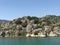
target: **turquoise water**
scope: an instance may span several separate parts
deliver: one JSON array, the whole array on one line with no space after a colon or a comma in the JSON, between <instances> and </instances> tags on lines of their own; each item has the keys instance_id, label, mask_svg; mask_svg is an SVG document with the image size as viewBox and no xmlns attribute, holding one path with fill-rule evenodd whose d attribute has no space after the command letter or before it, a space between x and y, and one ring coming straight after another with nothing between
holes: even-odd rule
<instances>
[{"instance_id":1,"label":"turquoise water","mask_svg":"<svg viewBox=\"0 0 60 45\"><path fill-rule=\"evenodd\" d=\"M46 38L0 38L0 45L60 45L60 37L48 37Z\"/></svg>"}]
</instances>

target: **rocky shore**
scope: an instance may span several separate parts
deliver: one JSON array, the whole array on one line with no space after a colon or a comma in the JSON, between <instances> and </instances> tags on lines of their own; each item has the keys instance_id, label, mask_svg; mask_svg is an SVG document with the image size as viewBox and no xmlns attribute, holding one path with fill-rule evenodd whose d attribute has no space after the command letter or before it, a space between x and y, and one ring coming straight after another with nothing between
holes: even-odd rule
<instances>
[{"instance_id":1,"label":"rocky shore","mask_svg":"<svg viewBox=\"0 0 60 45\"><path fill-rule=\"evenodd\" d=\"M51 37L60 36L60 16L50 15L40 18L32 16L33 17L29 16L25 16L21 18L15 19L11 21L7 22L3 23L5 22L1 23L0 24L0 37L22 37L20 36L29 37Z\"/></svg>"}]
</instances>

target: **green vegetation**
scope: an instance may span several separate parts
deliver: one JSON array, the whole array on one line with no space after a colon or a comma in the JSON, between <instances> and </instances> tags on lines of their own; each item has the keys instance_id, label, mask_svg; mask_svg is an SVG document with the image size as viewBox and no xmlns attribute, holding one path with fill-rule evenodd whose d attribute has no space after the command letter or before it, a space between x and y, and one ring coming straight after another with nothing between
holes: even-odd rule
<instances>
[{"instance_id":1,"label":"green vegetation","mask_svg":"<svg viewBox=\"0 0 60 45\"><path fill-rule=\"evenodd\" d=\"M55 16L55 15L48 15L44 17L39 18L34 16L26 16L21 18L15 19L14 20L7 23L0 23L0 29L2 29L2 30L18 30L21 31L19 32L18 36L20 36L20 35L26 35L26 28L29 23L31 23L30 25L34 26L31 28L38 29L38 28L41 28L44 29L44 26L59 26L60 27L60 16ZM37 32L35 34L37 34ZM4 36L4 34L2 34ZM23 31L22 30L23 30ZM22 31L22 32L21 32ZM32 31L31 31L32 32Z\"/></svg>"}]
</instances>

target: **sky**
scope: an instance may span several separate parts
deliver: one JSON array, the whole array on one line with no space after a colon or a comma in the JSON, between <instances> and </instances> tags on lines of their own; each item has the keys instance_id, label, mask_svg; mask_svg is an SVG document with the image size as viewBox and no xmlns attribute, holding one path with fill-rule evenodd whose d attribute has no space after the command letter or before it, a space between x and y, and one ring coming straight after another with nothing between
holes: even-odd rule
<instances>
[{"instance_id":1,"label":"sky","mask_svg":"<svg viewBox=\"0 0 60 45\"><path fill-rule=\"evenodd\" d=\"M60 0L0 0L0 19L10 20L14 20L13 19L25 16L33 16L42 17L48 15L60 15Z\"/></svg>"}]
</instances>

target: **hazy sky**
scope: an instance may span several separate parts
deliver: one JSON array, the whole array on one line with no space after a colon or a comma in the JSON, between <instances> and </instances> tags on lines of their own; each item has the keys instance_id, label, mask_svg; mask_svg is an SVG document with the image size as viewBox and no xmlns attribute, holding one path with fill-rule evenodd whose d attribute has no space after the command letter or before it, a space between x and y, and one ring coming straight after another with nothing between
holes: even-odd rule
<instances>
[{"instance_id":1,"label":"hazy sky","mask_svg":"<svg viewBox=\"0 0 60 45\"><path fill-rule=\"evenodd\" d=\"M0 19L4 19L11 20L16 18L30 15L31 16L35 16L40 17L50 14L56 15L60 15L60 0L0 0Z\"/></svg>"}]
</instances>

